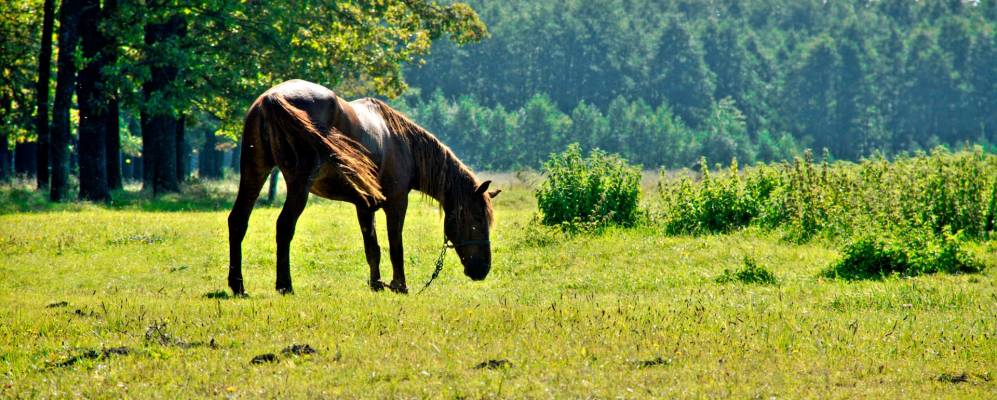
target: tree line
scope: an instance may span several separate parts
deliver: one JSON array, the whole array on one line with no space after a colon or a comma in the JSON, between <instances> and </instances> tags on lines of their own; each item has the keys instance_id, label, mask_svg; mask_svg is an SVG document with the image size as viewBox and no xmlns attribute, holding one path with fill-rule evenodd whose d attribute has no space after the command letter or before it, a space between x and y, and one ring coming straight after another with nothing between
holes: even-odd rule
<instances>
[{"instance_id":1,"label":"tree line","mask_svg":"<svg viewBox=\"0 0 997 400\"><path fill-rule=\"evenodd\" d=\"M719 162L736 158L746 163L785 160L799 153L802 149L796 139L788 133L774 133L764 130L749 135L746 117L729 97L712 105L699 128L686 124L666 103L655 107L641 99L631 101L619 96L610 101L605 112L592 104L581 101L565 114L548 95L534 94L519 108L507 110L502 104L488 107L472 96L465 95L453 100L447 99L439 90L424 100L417 97L403 97L393 103L400 108L450 146L463 160L476 168L491 170L510 170L539 167L552 153L561 152L574 142L586 149L596 148L621 155L630 161L648 167L666 167L671 168L694 167L701 156Z\"/></svg>"},{"instance_id":2,"label":"tree line","mask_svg":"<svg viewBox=\"0 0 997 400\"><path fill-rule=\"evenodd\" d=\"M894 153L974 142L994 152L997 132L997 0L862 0L840 1L808 0L568 0L555 2L470 0L493 34L488 41L461 48L444 43L435 47L424 64L406 67L408 82L422 90L406 100L430 126L442 131L459 148L472 145L495 150L478 156L481 164L502 168L515 165L538 166L537 156L507 154L553 143L559 152L565 142L575 141L618 151L646 166L685 166L699 147L710 156L732 146L739 155L754 153L762 160L799 148L827 149L834 158L855 159L877 152ZM517 115L514 138L504 138L502 118L483 116L473 123L464 118L474 103L500 115L511 109ZM450 113L459 123L436 119L437 93L451 101ZM744 128L718 129L717 114L743 115ZM492 117L497 127L464 129L466 124L487 124ZM546 118L533 117L542 109L551 111ZM774 141L782 152L766 149ZM512 143L492 142L490 136ZM633 119L618 118L628 111ZM684 129L694 133L673 136Z\"/></svg>"},{"instance_id":3,"label":"tree line","mask_svg":"<svg viewBox=\"0 0 997 400\"><path fill-rule=\"evenodd\" d=\"M140 175L144 188L156 194L177 191L189 172L191 145L200 141L199 161L204 176L221 173L220 142L229 142L241 126L242 115L256 96L272 85L291 78L309 79L346 93L378 93L392 97L405 89L401 65L426 52L434 40L445 37L458 44L482 39L489 33L473 9L462 3L444 5L422 0L384 0L288 2L257 2L154 0L135 1L101 0L0 0L0 67L0 180L15 174L34 177L38 189L47 190L52 201L68 199L72 178L79 180L79 199L108 202L111 190L122 187L122 175ZM186 132L193 127L204 139L192 140Z\"/></svg>"}]
</instances>

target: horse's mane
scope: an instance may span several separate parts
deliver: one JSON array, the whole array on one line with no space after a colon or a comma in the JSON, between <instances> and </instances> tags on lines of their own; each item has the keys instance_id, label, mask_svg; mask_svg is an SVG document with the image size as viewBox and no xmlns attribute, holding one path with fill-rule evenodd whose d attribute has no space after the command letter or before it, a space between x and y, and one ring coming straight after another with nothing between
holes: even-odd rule
<instances>
[{"instance_id":1,"label":"horse's mane","mask_svg":"<svg viewBox=\"0 0 997 400\"><path fill-rule=\"evenodd\" d=\"M479 183L474 173L458 159L451 149L432 134L400 112L394 109L384 102L374 98L368 98L369 102L374 105L390 131L409 143L416 164L418 189L441 202L451 201L459 205L470 204L473 194ZM493 223L493 211L489 195L483 195L488 224ZM463 214L467 212L469 207L459 207ZM458 215L463 219L469 215Z\"/></svg>"}]
</instances>

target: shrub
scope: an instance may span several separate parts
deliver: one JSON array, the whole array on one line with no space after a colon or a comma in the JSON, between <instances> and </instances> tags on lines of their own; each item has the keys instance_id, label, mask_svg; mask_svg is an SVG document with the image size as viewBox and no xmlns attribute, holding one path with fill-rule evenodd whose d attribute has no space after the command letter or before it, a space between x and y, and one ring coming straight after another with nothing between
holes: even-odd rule
<instances>
[{"instance_id":1,"label":"shrub","mask_svg":"<svg viewBox=\"0 0 997 400\"><path fill-rule=\"evenodd\" d=\"M947 273L975 273L983 270L984 266L964 249L962 235L946 234L942 236L936 235L928 229L916 229L909 233L899 235L891 233L866 234L858 237L845 246L842 259L830 266L824 273L825 277L853 280L858 279L880 279L889 275L912 276L942 272Z\"/></svg>"},{"instance_id":2,"label":"shrub","mask_svg":"<svg viewBox=\"0 0 997 400\"><path fill-rule=\"evenodd\" d=\"M739 282L749 284L761 284L770 285L778 283L775 275L763 267L757 265L755 261L749 257L744 257L743 262L742 269L735 271L725 269L722 275L715 279L719 283L728 283Z\"/></svg>"},{"instance_id":3,"label":"shrub","mask_svg":"<svg viewBox=\"0 0 997 400\"><path fill-rule=\"evenodd\" d=\"M640 195L640 171L618 156L595 150L585 159L578 144L571 144L564 153L552 155L543 165L543 172L546 178L536 193L536 197L542 216L541 222L546 225L571 224L612 224L631 226L637 223L639 216L638 204Z\"/></svg>"},{"instance_id":4,"label":"shrub","mask_svg":"<svg viewBox=\"0 0 997 400\"><path fill-rule=\"evenodd\" d=\"M848 238L869 227L897 231L926 227L939 236L961 232L969 239L991 238L997 227L997 156L987 154L978 149L953 153L939 147L929 155L902 156L890 162L881 156L874 156L857 164L845 161L830 163L826 154L823 161L817 163L809 151L792 162L766 166L750 167L738 172L733 164L728 173L711 173L701 161L703 178L697 182L689 178L662 178L659 188L665 230L672 234L688 234L724 232L754 224L770 229L783 229L787 241L805 242L817 237L835 240Z\"/></svg>"},{"instance_id":5,"label":"shrub","mask_svg":"<svg viewBox=\"0 0 997 400\"><path fill-rule=\"evenodd\" d=\"M664 200L666 211L664 218L665 230L671 234L685 234L725 232L748 226L757 215L762 204L777 184L767 169L758 169L752 174L742 177L738 170L737 160L733 159L728 172L714 175L709 171L705 158L700 160L700 167L703 172L702 181L694 183L687 176L676 183L658 185Z\"/></svg>"}]
</instances>

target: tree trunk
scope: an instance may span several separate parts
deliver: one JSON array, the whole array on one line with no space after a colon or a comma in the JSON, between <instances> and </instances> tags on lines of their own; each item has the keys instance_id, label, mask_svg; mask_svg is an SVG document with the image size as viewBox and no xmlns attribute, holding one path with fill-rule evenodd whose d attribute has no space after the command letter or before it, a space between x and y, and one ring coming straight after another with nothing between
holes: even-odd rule
<instances>
[{"instance_id":1,"label":"tree trunk","mask_svg":"<svg viewBox=\"0 0 997 400\"><path fill-rule=\"evenodd\" d=\"M205 179L217 179L221 177L221 172L219 167L221 166L220 153L216 150L217 140L216 134L206 129L204 136L204 143L200 151L199 166L199 175Z\"/></svg>"},{"instance_id":2,"label":"tree trunk","mask_svg":"<svg viewBox=\"0 0 997 400\"><path fill-rule=\"evenodd\" d=\"M0 181L5 181L11 177L12 173L12 166L11 159L12 154L8 146L8 135L6 130L0 130Z\"/></svg>"},{"instance_id":3,"label":"tree trunk","mask_svg":"<svg viewBox=\"0 0 997 400\"><path fill-rule=\"evenodd\" d=\"M107 82L102 71L106 60L102 53L107 43L99 29L101 16L99 0L83 0L84 4L78 28L80 33L84 59L89 61L79 73L77 81L77 93L80 120L79 125L79 197L83 200L106 202L110 200L110 196L107 177L106 139L107 135L107 113L110 100L106 90Z\"/></svg>"},{"instance_id":4,"label":"tree trunk","mask_svg":"<svg viewBox=\"0 0 997 400\"><path fill-rule=\"evenodd\" d=\"M38 189L48 188L49 182L49 144L50 140L49 129L49 93L51 73L52 41L55 9L54 0L45 0L43 6L43 20L41 44L38 69L38 77L36 87L36 123L37 143L35 151L36 165L36 180Z\"/></svg>"},{"instance_id":5,"label":"tree trunk","mask_svg":"<svg viewBox=\"0 0 997 400\"><path fill-rule=\"evenodd\" d=\"M144 178L144 157L132 157L131 159L132 161L133 175L131 175L131 179L135 181L142 181Z\"/></svg>"},{"instance_id":6,"label":"tree trunk","mask_svg":"<svg viewBox=\"0 0 997 400\"><path fill-rule=\"evenodd\" d=\"M237 142L237 144L233 151L230 166L233 172L237 174L240 173L240 166L242 139L240 138Z\"/></svg>"},{"instance_id":7,"label":"tree trunk","mask_svg":"<svg viewBox=\"0 0 997 400\"><path fill-rule=\"evenodd\" d=\"M36 164L37 142L18 142L15 144L14 161L14 170L17 175L33 175L36 171Z\"/></svg>"},{"instance_id":8,"label":"tree trunk","mask_svg":"<svg viewBox=\"0 0 997 400\"><path fill-rule=\"evenodd\" d=\"M185 116L181 116L177 122L176 127L175 139L177 151L176 168L177 166L177 175L180 182L182 182L186 180L188 170L187 165L189 161L188 151L185 139Z\"/></svg>"},{"instance_id":9,"label":"tree trunk","mask_svg":"<svg viewBox=\"0 0 997 400\"><path fill-rule=\"evenodd\" d=\"M8 130L3 127L0 127L0 181L6 181L11 175L11 154L8 145ZM2 99L0 97L0 110L2 110L2 115L9 115L12 108L12 101L9 94L4 91Z\"/></svg>"},{"instance_id":10,"label":"tree trunk","mask_svg":"<svg viewBox=\"0 0 997 400\"><path fill-rule=\"evenodd\" d=\"M119 102L116 97L116 93L112 93L113 98L109 101L107 113L105 116L105 125L107 133L106 138L106 166L108 185L108 189L113 190L123 189L122 176L119 112L120 114Z\"/></svg>"},{"instance_id":11,"label":"tree trunk","mask_svg":"<svg viewBox=\"0 0 997 400\"><path fill-rule=\"evenodd\" d=\"M279 174L279 169L275 168L271 171L267 201L269 205L274 205L276 200L278 188Z\"/></svg>"},{"instance_id":12,"label":"tree trunk","mask_svg":"<svg viewBox=\"0 0 997 400\"><path fill-rule=\"evenodd\" d=\"M113 190L122 189L122 183L120 133L118 88L112 84L106 88L109 99L105 122L106 132L106 170L109 189ZM105 65L113 65L117 63L117 43L114 37L103 35L106 42L102 53ZM118 0L105 0L102 15L102 20L111 20L117 12ZM105 79L105 85L109 80Z\"/></svg>"},{"instance_id":13,"label":"tree trunk","mask_svg":"<svg viewBox=\"0 0 997 400\"><path fill-rule=\"evenodd\" d=\"M78 36L77 25L83 2L79 0L63 0L59 12L60 27L58 37L59 52L57 62L58 68L56 80L56 90L52 115L50 159L51 167L51 179L50 200L55 201L60 201L64 199L68 189L69 167L69 154L70 128L69 113L76 77L74 56L79 37Z\"/></svg>"},{"instance_id":14,"label":"tree trunk","mask_svg":"<svg viewBox=\"0 0 997 400\"><path fill-rule=\"evenodd\" d=\"M153 144L156 140L151 123L151 118L144 110L140 115L140 129L142 136L142 148L141 167L139 170L143 186L143 190L152 190L154 177L152 173L155 168L153 161L154 148ZM143 84L143 91L145 89Z\"/></svg>"},{"instance_id":15,"label":"tree trunk","mask_svg":"<svg viewBox=\"0 0 997 400\"><path fill-rule=\"evenodd\" d=\"M178 169L177 127L178 121L172 109L168 106L150 110L147 106L143 113L142 133L143 137L143 157L147 159L144 165L146 184L151 183L153 193L179 192L180 188ZM165 99L170 100L173 96L168 92L178 76L177 66L168 62L157 62L153 59L150 79L143 83L143 97L147 105L155 98L161 101ZM155 51L155 45L182 37L185 33L185 22L181 16L174 16L162 23L150 23L145 25L145 44ZM159 54L155 54L150 57L155 58Z\"/></svg>"}]
</instances>

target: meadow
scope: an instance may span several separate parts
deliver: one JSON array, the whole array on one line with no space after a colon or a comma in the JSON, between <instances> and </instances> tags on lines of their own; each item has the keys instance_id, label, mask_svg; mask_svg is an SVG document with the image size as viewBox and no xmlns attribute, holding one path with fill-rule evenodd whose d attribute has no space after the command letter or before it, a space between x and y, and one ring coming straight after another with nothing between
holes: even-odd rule
<instances>
[{"instance_id":1,"label":"meadow","mask_svg":"<svg viewBox=\"0 0 997 400\"><path fill-rule=\"evenodd\" d=\"M274 225L279 208L260 205L254 212L244 246L247 299L227 295L227 208L234 182L190 185L184 195L151 199L133 192L115 193L120 202L107 206L44 203L37 195L8 186L0 194L0 398L180 398L203 397L250 398L386 398L691 398L714 397L755 398L992 398L997 393L997 243L991 238L968 241L965 249L987 267L980 273L846 280L828 278L823 272L843 255L834 240L792 241L783 230L754 226L694 236L666 231L664 224L646 223L628 228L608 227L593 233L568 233L539 225L533 190L512 177L502 175L493 238L494 265L487 281L473 282L463 276L457 259L450 253L440 278L423 294L370 293L360 234L351 205L312 198L299 223L290 254L296 294L283 296L274 292ZM405 232L407 271L410 287L422 286L440 249L441 216L434 202L414 193ZM747 260L775 276L775 282L749 283L739 277ZM645 186L645 204L658 201L654 187ZM281 351L293 345L309 345L310 351ZM385 238L383 216L378 216L379 237ZM382 274L391 271L383 259Z\"/></svg>"}]
</instances>

